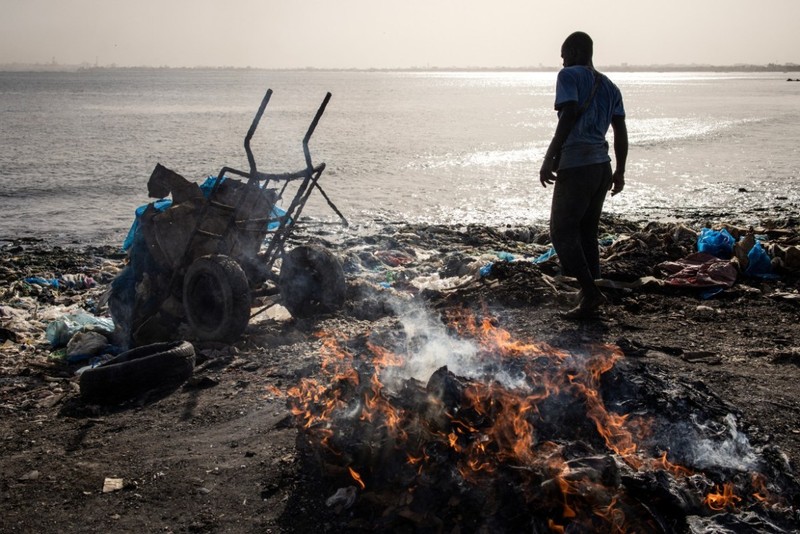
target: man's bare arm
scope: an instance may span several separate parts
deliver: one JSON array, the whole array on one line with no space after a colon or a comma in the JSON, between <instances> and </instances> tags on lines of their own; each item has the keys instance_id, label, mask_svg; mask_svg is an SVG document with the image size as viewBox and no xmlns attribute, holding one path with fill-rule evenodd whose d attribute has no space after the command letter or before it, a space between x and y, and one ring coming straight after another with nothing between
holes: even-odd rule
<instances>
[{"instance_id":1,"label":"man's bare arm","mask_svg":"<svg viewBox=\"0 0 800 534\"><path fill-rule=\"evenodd\" d=\"M625 183L624 177L628 153L628 139L627 128L624 116L613 116L611 125L614 133L614 150L616 166L610 188L612 196L622 191Z\"/></svg>"}]
</instances>

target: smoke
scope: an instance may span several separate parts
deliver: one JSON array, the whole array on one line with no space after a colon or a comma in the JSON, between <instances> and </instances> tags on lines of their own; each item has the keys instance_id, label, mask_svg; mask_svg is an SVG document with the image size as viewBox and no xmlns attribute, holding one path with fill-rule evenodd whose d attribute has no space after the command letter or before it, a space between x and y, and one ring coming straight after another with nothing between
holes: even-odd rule
<instances>
[{"instance_id":1,"label":"smoke","mask_svg":"<svg viewBox=\"0 0 800 534\"><path fill-rule=\"evenodd\" d=\"M398 316L403 331L404 347L398 347L396 352L405 355L405 365L387 368L381 378L384 383L391 388L400 387L404 381L412 378L426 383L431 375L438 369L445 366L457 375L469 378L478 378L480 374L480 366L477 360L478 348L471 340L460 339L450 335L442 322L421 306L395 299L391 304Z\"/></svg>"},{"instance_id":2,"label":"smoke","mask_svg":"<svg viewBox=\"0 0 800 534\"><path fill-rule=\"evenodd\" d=\"M683 457L685 463L699 469L706 470L713 468L722 469L730 469L743 472L754 470L758 462L758 456L746 435L738 430L736 420L733 414L727 414L722 422L710 421L703 423L699 421L696 414L692 414L689 421L680 424L664 433L672 438L671 448L673 452Z\"/></svg>"},{"instance_id":3,"label":"smoke","mask_svg":"<svg viewBox=\"0 0 800 534\"><path fill-rule=\"evenodd\" d=\"M459 337L449 331L440 318L427 309L411 301L391 300L391 305L398 317L403 333L403 346L395 348L395 352L405 356L405 365L387 368L381 376L382 382L391 389L397 391L406 380L413 379L426 383L435 371L445 366L453 373L458 376L487 383L496 382L510 390L529 389L524 373L511 371L481 358L479 348L475 341Z\"/></svg>"}]
</instances>

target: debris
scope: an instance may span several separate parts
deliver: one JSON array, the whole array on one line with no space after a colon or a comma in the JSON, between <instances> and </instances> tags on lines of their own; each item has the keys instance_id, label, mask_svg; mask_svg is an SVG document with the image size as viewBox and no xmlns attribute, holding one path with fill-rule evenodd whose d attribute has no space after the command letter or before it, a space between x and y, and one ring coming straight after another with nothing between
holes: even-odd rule
<instances>
[{"instance_id":1,"label":"debris","mask_svg":"<svg viewBox=\"0 0 800 534\"><path fill-rule=\"evenodd\" d=\"M102 491L104 493L109 493L121 490L124 486L124 479L120 478L105 478L104 481Z\"/></svg>"},{"instance_id":2,"label":"debris","mask_svg":"<svg viewBox=\"0 0 800 534\"><path fill-rule=\"evenodd\" d=\"M18 480L21 481L29 481L38 480L40 476L40 472L37 470L32 470L20 476Z\"/></svg>"},{"instance_id":3,"label":"debris","mask_svg":"<svg viewBox=\"0 0 800 534\"><path fill-rule=\"evenodd\" d=\"M722 259L727 259L731 258L734 249L735 239L726 229L715 230L708 228L702 228L698 237L698 251L703 252Z\"/></svg>"},{"instance_id":4,"label":"debris","mask_svg":"<svg viewBox=\"0 0 800 534\"><path fill-rule=\"evenodd\" d=\"M66 349L66 356L70 362L74 362L86 359L101 354L109 345L106 336L96 331L79 331L73 335L67 344Z\"/></svg>"},{"instance_id":5,"label":"debris","mask_svg":"<svg viewBox=\"0 0 800 534\"><path fill-rule=\"evenodd\" d=\"M687 351L682 354L681 357L684 361L691 363L704 363L712 365L721 364L721 358L716 354L710 351Z\"/></svg>"},{"instance_id":6,"label":"debris","mask_svg":"<svg viewBox=\"0 0 800 534\"><path fill-rule=\"evenodd\" d=\"M94 331L102 334L111 335L114 331L115 326L112 319L99 317L83 312L80 312L66 315L48 324L46 330L46 337L52 347L55 348L66 346L71 339L76 333L86 331Z\"/></svg>"},{"instance_id":7,"label":"debris","mask_svg":"<svg viewBox=\"0 0 800 534\"><path fill-rule=\"evenodd\" d=\"M704 252L697 252L678 260L664 262L658 265L658 269L667 274L666 283L674 286L698 288L732 287L738 275L736 269L730 260L725 260Z\"/></svg>"},{"instance_id":8,"label":"debris","mask_svg":"<svg viewBox=\"0 0 800 534\"><path fill-rule=\"evenodd\" d=\"M189 342L163 342L139 347L123 353L95 367L86 370L79 375L81 397L87 402L98 404L116 404L153 389L176 387L185 382L193 374L195 359L194 347Z\"/></svg>"},{"instance_id":9,"label":"debris","mask_svg":"<svg viewBox=\"0 0 800 534\"><path fill-rule=\"evenodd\" d=\"M350 508L355 502L357 495L357 489L354 485L340 488L331 496L326 501L326 506L331 507L335 507L340 511Z\"/></svg>"}]
</instances>

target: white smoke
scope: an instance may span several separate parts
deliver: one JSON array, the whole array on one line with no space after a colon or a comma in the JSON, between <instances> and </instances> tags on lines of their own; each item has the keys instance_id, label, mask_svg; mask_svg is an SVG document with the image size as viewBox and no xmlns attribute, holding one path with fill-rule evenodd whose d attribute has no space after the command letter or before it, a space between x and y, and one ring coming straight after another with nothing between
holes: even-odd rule
<instances>
[{"instance_id":1,"label":"white smoke","mask_svg":"<svg viewBox=\"0 0 800 534\"><path fill-rule=\"evenodd\" d=\"M392 390L397 391L405 381L412 378L426 383L434 372L444 366L457 376L487 383L496 382L511 390L529 389L523 373L515 373L481 359L478 345L472 340L459 337L449 331L441 319L425 308L416 304L399 300L392 303L403 330L404 346L395 347L395 352L404 356L405 360L404 365L396 367L389 367L381 374L381 381Z\"/></svg>"},{"instance_id":2,"label":"white smoke","mask_svg":"<svg viewBox=\"0 0 800 534\"><path fill-rule=\"evenodd\" d=\"M710 468L731 469L743 472L754 470L758 462L757 452L749 442L748 437L737 429L737 421L733 414L727 414L722 422L711 421L706 423L698 422L696 415L690 416L691 423L682 424L678 431L669 432L674 441L671 448L685 458L686 462L693 467L705 470Z\"/></svg>"},{"instance_id":3,"label":"white smoke","mask_svg":"<svg viewBox=\"0 0 800 534\"><path fill-rule=\"evenodd\" d=\"M449 334L444 324L424 308L406 303L401 303L396 311L405 336L405 346L398 349L405 358L405 365L387 369L383 377L387 385L400 385L403 381L413 378L425 383L436 370L444 366L457 375L469 378L477 378L480 374L480 366L477 360L478 348L471 340L457 338Z\"/></svg>"}]
</instances>

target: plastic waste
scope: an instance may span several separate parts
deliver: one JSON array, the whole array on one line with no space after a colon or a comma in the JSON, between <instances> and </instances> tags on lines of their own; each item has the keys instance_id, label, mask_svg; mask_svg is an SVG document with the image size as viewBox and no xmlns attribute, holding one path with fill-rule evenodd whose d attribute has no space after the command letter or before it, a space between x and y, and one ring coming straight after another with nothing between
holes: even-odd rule
<instances>
[{"instance_id":1,"label":"plastic waste","mask_svg":"<svg viewBox=\"0 0 800 534\"><path fill-rule=\"evenodd\" d=\"M343 509L349 509L354 503L357 496L357 488L353 486L349 486L340 488L331 496L326 501L326 506L330 507L337 506L342 506Z\"/></svg>"},{"instance_id":2,"label":"plastic waste","mask_svg":"<svg viewBox=\"0 0 800 534\"><path fill-rule=\"evenodd\" d=\"M85 289L94 287L96 283L94 279L88 276L81 274L68 274L57 278L31 277L24 278L24 281L29 284L52 287L56 289Z\"/></svg>"},{"instance_id":3,"label":"plastic waste","mask_svg":"<svg viewBox=\"0 0 800 534\"><path fill-rule=\"evenodd\" d=\"M122 251L126 251L132 246L134 239L139 227L139 219L150 204L145 204L136 208L134 221L123 243L122 247ZM172 199L161 199L152 203L152 204L156 211L161 212L172 206Z\"/></svg>"},{"instance_id":4,"label":"plastic waste","mask_svg":"<svg viewBox=\"0 0 800 534\"><path fill-rule=\"evenodd\" d=\"M722 259L729 259L732 257L735 243L735 239L726 229L716 230L708 228L703 228L700 232L697 243L698 251L707 253Z\"/></svg>"},{"instance_id":5,"label":"plastic waste","mask_svg":"<svg viewBox=\"0 0 800 534\"><path fill-rule=\"evenodd\" d=\"M533 261L536 264L542 263L547 261L552 258L557 256L555 250L552 246L548 251L542 254Z\"/></svg>"},{"instance_id":6,"label":"plastic waste","mask_svg":"<svg viewBox=\"0 0 800 534\"><path fill-rule=\"evenodd\" d=\"M756 240L754 245L747 254L748 262L747 267L743 273L748 276L771 279L780 277L772 271L772 261L762 246L760 241Z\"/></svg>"},{"instance_id":7,"label":"plastic waste","mask_svg":"<svg viewBox=\"0 0 800 534\"><path fill-rule=\"evenodd\" d=\"M91 331L80 331L74 334L69 340L67 344L66 351L67 360L72 363L73 362L84 360L102 353L108 346L108 340L101 332Z\"/></svg>"},{"instance_id":8,"label":"plastic waste","mask_svg":"<svg viewBox=\"0 0 800 534\"><path fill-rule=\"evenodd\" d=\"M115 328L113 320L109 318L98 317L82 312L72 314L68 314L48 324L45 334L48 341L53 349L65 346L76 333L84 331L94 331L105 335L109 335L113 333Z\"/></svg>"},{"instance_id":9,"label":"plastic waste","mask_svg":"<svg viewBox=\"0 0 800 534\"><path fill-rule=\"evenodd\" d=\"M139 227L139 221L141 216L148 207L152 204L156 211L162 212L172 206L172 199L161 199L149 204L139 206L135 211L135 218L123 243L122 250L126 251L132 246L134 239ZM285 215L286 211L274 205L270 213L270 218L267 222L267 227L268 231L273 231L279 228L280 222L279 218ZM199 186L205 197L208 198L217 180L217 176L210 176ZM289 219L286 224L291 224L293 220ZM223 177L223 183L226 178Z\"/></svg>"},{"instance_id":10,"label":"plastic waste","mask_svg":"<svg viewBox=\"0 0 800 534\"><path fill-rule=\"evenodd\" d=\"M507 261L509 262L514 260L515 258L513 254L509 253L510 252L501 251L496 254L499 259L503 261Z\"/></svg>"},{"instance_id":11,"label":"plastic waste","mask_svg":"<svg viewBox=\"0 0 800 534\"><path fill-rule=\"evenodd\" d=\"M35 277L28 277L24 279L24 282L28 284L44 286L49 286L57 289L59 286L59 282L57 278L47 278L39 277L33 276Z\"/></svg>"}]
</instances>

